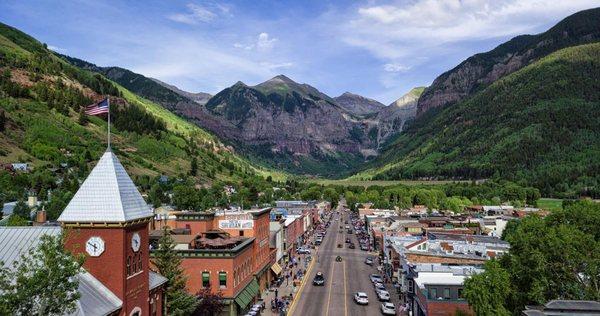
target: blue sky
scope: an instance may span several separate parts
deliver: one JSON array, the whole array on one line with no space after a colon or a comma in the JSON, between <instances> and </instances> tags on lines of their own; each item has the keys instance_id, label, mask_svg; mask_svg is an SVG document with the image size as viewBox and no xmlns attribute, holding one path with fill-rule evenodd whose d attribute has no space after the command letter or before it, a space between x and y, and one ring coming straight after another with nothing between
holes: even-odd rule
<instances>
[{"instance_id":1,"label":"blue sky","mask_svg":"<svg viewBox=\"0 0 600 316\"><path fill-rule=\"evenodd\" d=\"M489 50L516 35L542 32L565 17L580 10L600 6L600 0L543 1L539 0L463 0L361 1L260 1L149 1L45 1L3 0L0 4L0 21L16 27L40 40L59 52L104 66L120 66L175 85L187 91L216 93L240 80L253 86L278 74L284 74L299 82L307 83L332 96L348 91L366 96L387 104L398 98L413 87L430 84L436 76L453 67L472 54Z\"/></svg>"}]
</instances>

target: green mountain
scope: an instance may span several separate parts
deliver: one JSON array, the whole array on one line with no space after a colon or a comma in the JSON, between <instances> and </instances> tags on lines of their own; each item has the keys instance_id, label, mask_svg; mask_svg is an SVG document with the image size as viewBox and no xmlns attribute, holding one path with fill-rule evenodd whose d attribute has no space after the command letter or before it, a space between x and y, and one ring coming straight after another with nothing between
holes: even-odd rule
<instances>
[{"instance_id":1,"label":"green mountain","mask_svg":"<svg viewBox=\"0 0 600 316\"><path fill-rule=\"evenodd\" d=\"M190 123L150 100L142 98L115 82L98 73L94 73L72 65L52 52L42 43L14 28L0 23L0 163L28 162L35 168L54 168L64 163L85 169L86 164L95 161L105 149L107 124L104 118L82 116L82 107L109 95L111 99L114 150L132 174L155 176L161 174L174 176L190 173L192 158L197 160L197 179L209 182L216 179L227 180L243 177L247 174L266 174L239 157L212 135L195 125ZM146 94L154 93L157 99L177 99L177 95L172 93L161 94L166 89L156 83ZM130 72L120 68L122 82L136 77ZM147 78L140 86L145 86L153 80ZM111 73L116 69L108 69L101 72ZM93 71L87 64L79 65Z\"/></svg>"},{"instance_id":2,"label":"green mountain","mask_svg":"<svg viewBox=\"0 0 600 316\"><path fill-rule=\"evenodd\" d=\"M573 197L580 195L600 197L600 101L600 42L561 49L519 70L496 81L467 99L451 106L437 108L426 112L410 123L392 144L387 147L379 159L371 164L369 169L358 174L354 178L395 179L436 178L470 179L498 177L537 187L546 195Z\"/></svg>"},{"instance_id":3,"label":"green mountain","mask_svg":"<svg viewBox=\"0 0 600 316\"><path fill-rule=\"evenodd\" d=\"M488 52L477 54L467 59L454 68L442 74L427 88L419 99L417 107L417 117L431 109L457 103L468 98L497 80L532 63L557 50L567 47L600 41L600 8L595 8L578 12L564 19L545 32L535 35L524 35L518 36Z\"/></svg>"}]
</instances>

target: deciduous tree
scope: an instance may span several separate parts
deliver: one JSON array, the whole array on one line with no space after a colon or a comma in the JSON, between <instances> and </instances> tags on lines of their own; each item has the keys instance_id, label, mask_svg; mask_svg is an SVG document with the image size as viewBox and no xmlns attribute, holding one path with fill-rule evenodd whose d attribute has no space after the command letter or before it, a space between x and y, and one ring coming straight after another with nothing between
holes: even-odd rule
<instances>
[{"instance_id":1,"label":"deciduous tree","mask_svg":"<svg viewBox=\"0 0 600 316\"><path fill-rule=\"evenodd\" d=\"M84 256L75 257L64 248L64 236L57 236L43 235L38 246L22 256L13 268L0 266L0 310L0 314L5 315L61 315L68 314L74 311L76 307L76 303L80 296L78 289L79 282L77 276L83 263Z\"/></svg>"}]
</instances>

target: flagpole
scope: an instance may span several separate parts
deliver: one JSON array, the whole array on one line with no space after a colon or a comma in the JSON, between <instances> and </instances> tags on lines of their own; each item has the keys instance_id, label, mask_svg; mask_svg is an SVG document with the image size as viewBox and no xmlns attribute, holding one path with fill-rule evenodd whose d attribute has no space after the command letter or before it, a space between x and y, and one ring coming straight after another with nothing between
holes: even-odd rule
<instances>
[{"instance_id":1,"label":"flagpole","mask_svg":"<svg viewBox=\"0 0 600 316\"><path fill-rule=\"evenodd\" d=\"M107 95L108 111L108 145L107 150L111 151L110 140L110 106L110 99Z\"/></svg>"}]
</instances>

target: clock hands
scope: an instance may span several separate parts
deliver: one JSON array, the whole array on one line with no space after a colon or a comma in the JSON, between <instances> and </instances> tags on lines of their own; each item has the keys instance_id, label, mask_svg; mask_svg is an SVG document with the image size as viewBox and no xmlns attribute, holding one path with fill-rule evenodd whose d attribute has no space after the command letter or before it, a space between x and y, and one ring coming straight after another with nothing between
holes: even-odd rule
<instances>
[{"instance_id":1,"label":"clock hands","mask_svg":"<svg viewBox=\"0 0 600 316\"><path fill-rule=\"evenodd\" d=\"M89 243L86 243L94 248L94 251L98 250L97 249L97 245L94 243L87 242Z\"/></svg>"}]
</instances>

